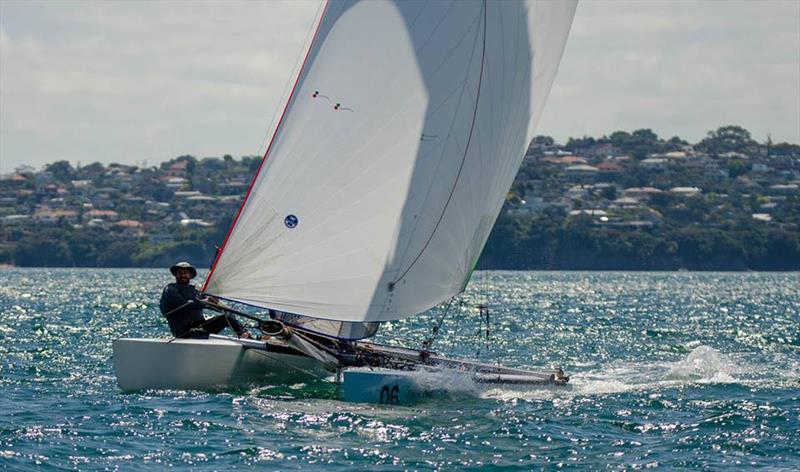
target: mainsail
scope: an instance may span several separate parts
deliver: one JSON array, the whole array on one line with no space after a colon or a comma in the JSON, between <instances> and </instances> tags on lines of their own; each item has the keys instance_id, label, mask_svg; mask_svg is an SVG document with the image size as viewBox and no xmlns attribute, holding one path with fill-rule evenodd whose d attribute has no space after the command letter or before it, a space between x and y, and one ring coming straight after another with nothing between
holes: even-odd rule
<instances>
[{"instance_id":1,"label":"mainsail","mask_svg":"<svg viewBox=\"0 0 800 472\"><path fill-rule=\"evenodd\" d=\"M329 320L367 322L394 320L422 312L461 292L486 241L533 134L558 67L575 10L576 1L330 1L325 8L303 66L261 166L203 289L226 299Z\"/></svg>"}]
</instances>

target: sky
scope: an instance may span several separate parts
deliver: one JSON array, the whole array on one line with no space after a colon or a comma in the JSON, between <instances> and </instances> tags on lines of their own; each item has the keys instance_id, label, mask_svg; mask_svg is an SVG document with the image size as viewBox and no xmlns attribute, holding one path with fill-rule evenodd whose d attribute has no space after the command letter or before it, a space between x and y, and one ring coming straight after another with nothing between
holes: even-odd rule
<instances>
[{"instance_id":1,"label":"sky","mask_svg":"<svg viewBox=\"0 0 800 472\"><path fill-rule=\"evenodd\" d=\"M94 162L151 165L185 154L199 156L260 155L306 46L321 4L318 0L280 1L74 1L66 0L32 1L0 0L0 175L26 164L37 167L61 159L84 164ZM618 1L584 0L579 4L560 69L537 131L563 142L570 136L600 136L618 130L649 128L664 138L678 135L694 143L717 127L733 123L749 129L755 139L800 143L800 1Z\"/></svg>"}]
</instances>

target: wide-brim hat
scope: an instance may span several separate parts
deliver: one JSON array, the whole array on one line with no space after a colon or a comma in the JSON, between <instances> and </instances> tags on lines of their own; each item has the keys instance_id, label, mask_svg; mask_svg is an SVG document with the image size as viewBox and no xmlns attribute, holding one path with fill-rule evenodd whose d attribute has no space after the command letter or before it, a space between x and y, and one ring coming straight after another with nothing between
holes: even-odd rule
<instances>
[{"instance_id":1,"label":"wide-brim hat","mask_svg":"<svg viewBox=\"0 0 800 472\"><path fill-rule=\"evenodd\" d=\"M191 278L197 277L197 271L189 262L183 261L177 263L170 267L170 272L175 276L178 269L182 268L187 269L191 272Z\"/></svg>"}]
</instances>

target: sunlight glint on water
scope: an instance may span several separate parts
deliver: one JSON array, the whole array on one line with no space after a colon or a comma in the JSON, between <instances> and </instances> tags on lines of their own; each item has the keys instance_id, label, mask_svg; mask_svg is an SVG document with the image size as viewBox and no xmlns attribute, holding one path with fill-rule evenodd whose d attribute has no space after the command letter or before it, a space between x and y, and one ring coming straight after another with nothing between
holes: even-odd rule
<instances>
[{"instance_id":1,"label":"sunlight glint on water","mask_svg":"<svg viewBox=\"0 0 800 472\"><path fill-rule=\"evenodd\" d=\"M0 388L0 467L25 468L39 464L71 469L185 466L210 470L259 465L282 470L315 467L338 470L533 468L573 465L596 468L648 467L723 468L748 465L789 470L800 468L800 285L799 274L740 273L593 273L503 272L477 273L462 301L455 303L435 346L438 351L514 366L560 366L573 378L568 389L482 389L455 373L438 376L420 374L419 381L443 389L444 394L414 406L394 407L342 403L331 384L265 386L222 392L165 391L123 394L117 389L111 366L111 338L125 336L166 336L166 326L157 312L157 297L169 274L157 270L14 269L0 271ZM418 348L439 313L434 312L385 327L377 340ZM489 300L492 327L488 344L474 305Z\"/></svg>"}]
</instances>

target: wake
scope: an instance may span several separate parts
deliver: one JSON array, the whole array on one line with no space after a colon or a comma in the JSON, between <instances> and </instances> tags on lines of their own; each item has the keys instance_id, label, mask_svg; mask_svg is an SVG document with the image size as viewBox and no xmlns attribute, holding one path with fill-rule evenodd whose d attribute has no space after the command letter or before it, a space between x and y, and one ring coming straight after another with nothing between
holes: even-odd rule
<instances>
[{"instance_id":1,"label":"wake","mask_svg":"<svg viewBox=\"0 0 800 472\"><path fill-rule=\"evenodd\" d=\"M710 346L698 345L682 359L672 362L636 363L624 363L616 362L599 369L582 372L573 372L569 384L564 388L531 389L523 391L513 389L497 388L486 391L480 396L504 400L525 399L569 398L579 396L588 396L654 390L692 384L712 384L743 383L747 380L743 377L751 370L745 365L735 362L730 358Z\"/></svg>"}]
</instances>

